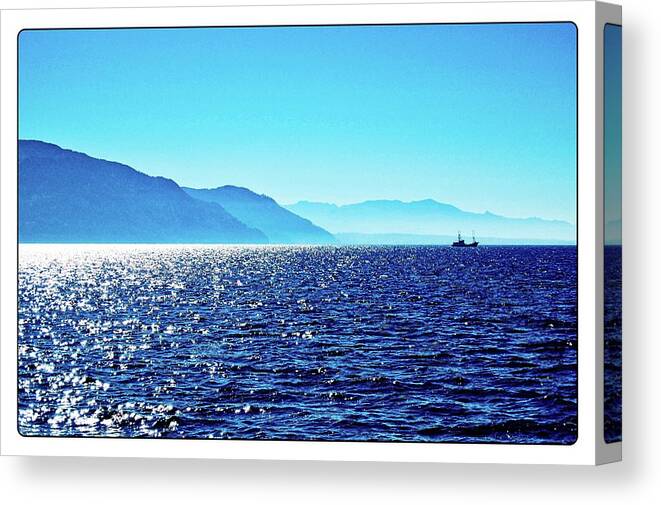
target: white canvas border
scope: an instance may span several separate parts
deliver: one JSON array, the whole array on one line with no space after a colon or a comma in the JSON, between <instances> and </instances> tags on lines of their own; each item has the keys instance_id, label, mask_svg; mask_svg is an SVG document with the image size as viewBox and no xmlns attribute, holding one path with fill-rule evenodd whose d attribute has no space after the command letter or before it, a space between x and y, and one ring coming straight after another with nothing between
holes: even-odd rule
<instances>
[{"instance_id":1,"label":"white canvas border","mask_svg":"<svg viewBox=\"0 0 661 505\"><path fill-rule=\"evenodd\" d=\"M604 29L606 24L622 25L622 15L620 6L599 2L596 14L596 54L595 58L596 68L596 76L595 99L597 104L595 121L596 127L596 149L595 154L596 172L597 220L596 226L597 238L597 255L595 264L597 272L596 301L596 355L599 357L596 362L596 397L601 400L596 403L597 436L596 441L596 453L598 463L605 463L622 460L622 442L606 443L604 437L604 339L603 335L604 329L604 279L603 275L604 263L603 253L604 249L604 139L604 39Z\"/></svg>"},{"instance_id":2,"label":"white canvas border","mask_svg":"<svg viewBox=\"0 0 661 505\"><path fill-rule=\"evenodd\" d=\"M0 292L1 378L0 452L4 455L91 456L376 461L584 464L598 464L596 448L602 432L598 391L600 356L598 352L597 302L602 284L595 266L600 249L597 222L600 211L596 159L598 148L596 121L597 114L595 56L598 43L596 17L597 3L591 1L519 2L485 3L334 5L169 8L87 9L1 11L1 84L0 161ZM429 443L328 442L55 438L20 437L17 430L16 351L17 293L15 278L17 268L16 191L17 85L16 81L17 35L23 28L55 28L133 26L211 26L327 24L509 22L572 21L578 28L579 75L578 96L579 112L578 189L579 299L578 350L579 370L578 441L572 445L529 445Z\"/></svg>"}]
</instances>

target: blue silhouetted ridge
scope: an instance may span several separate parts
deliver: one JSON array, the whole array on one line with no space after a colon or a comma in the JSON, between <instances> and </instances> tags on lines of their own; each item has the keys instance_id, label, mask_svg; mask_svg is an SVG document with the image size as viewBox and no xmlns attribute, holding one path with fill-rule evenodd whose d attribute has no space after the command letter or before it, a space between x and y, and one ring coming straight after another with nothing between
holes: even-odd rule
<instances>
[{"instance_id":1,"label":"blue silhouetted ridge","mask_svg":"<svg viewBox=\"0 0 661 505\"><path fill-rule=\"evenodd\" d=\"M123 164L94 158L82 153L64 149L56 145L34 140L19 140L19 241L50 243L264 243L268 241L263 233L242 223L217 204L194 199L170 179L149 176Z\"/></svg>"},{"instance_id":2,"label":"blue silhouetted ridge","mask_svg":"<svg viewBox=\"0 0 661 505\"><path fill-rule=\"evenodd\" d=\"M265 233L270 242L286 244L328 244L336 242L335 237L322 228L282 207L273 199L265 195L259 195L246 188L228 185L212 189L202 189L182 188L193 197L205 201L218 203L240 221Z\"/></svg>"},{"instance_id":3,"label":"blue silhouetted ridge","mask_svg":"<svg viewBox=\"0 0 661 505\"><path fill-rule=\"evenodd\" d=\"M468 238L474 229L479 236L494 239L489 243L558 243L575 242L576 230L575 226L565 221L541 219L537 217L513 218L498 215L488 211L481 213L465 211L455 206L430 199L407 202L397 200L370 200L353 204L339 205L322 202L301 201L285 208L313 222L334 234L341 242L358 243L389 243L397 236L406 243L436 243L435 237L455 238L458 230L462 230Z\"/></svg>"}]
</instances>

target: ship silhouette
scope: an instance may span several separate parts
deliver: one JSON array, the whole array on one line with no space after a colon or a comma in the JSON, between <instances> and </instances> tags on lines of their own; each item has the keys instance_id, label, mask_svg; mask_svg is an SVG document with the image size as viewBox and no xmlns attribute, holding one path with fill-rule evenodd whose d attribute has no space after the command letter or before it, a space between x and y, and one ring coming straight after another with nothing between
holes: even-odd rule
<instances>
[{"instance_id":1,"label":"ship silhouette","mask_svg":"<svg viewBox=\"0 0 661 505\"><path fill-rule=\"evenodd\" d=\"M464 239L462 239L461 234L461 232L458 232L458 240L452 243L452 247L477 247L479 243L475 240L475 236L473 231L473 241L470 243L466 243Z\"/></svg>"}]
</instances>

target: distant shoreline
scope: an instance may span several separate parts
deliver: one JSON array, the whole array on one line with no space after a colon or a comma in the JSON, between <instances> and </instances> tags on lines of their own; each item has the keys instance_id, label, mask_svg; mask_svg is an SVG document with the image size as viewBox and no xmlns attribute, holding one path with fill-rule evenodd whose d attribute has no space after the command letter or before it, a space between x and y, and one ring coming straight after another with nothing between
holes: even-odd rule
<instances>
[{"instance_id":1,"label":"distant shoreline","mask_svg":"<svg viewBox=\"0 0 661 505\"><path fill-rule=\"evenodd\" d=\"M354 247L435 247L439 248L452 247L450 243L446 244L412 243L349 243L327 244L312 244L302 243L298 244L280 243L217 243L193 242L189 243L167 242L18 242L17 245L22 246L40 245L43 246L60 246L64 245L91 246L197 246L206 247L220 246L243 247L324 247L331 248ZM576 247L576 243L500 243L496 244L480 244L478 248L487 247Z\"/></svg>"}]
</instances>

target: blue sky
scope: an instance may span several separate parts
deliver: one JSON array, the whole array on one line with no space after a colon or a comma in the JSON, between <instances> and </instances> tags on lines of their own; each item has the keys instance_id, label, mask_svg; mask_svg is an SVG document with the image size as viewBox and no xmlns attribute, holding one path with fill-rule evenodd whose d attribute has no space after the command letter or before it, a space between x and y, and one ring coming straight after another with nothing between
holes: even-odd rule
<instances>
[{"instance_id":1,"label":"blue sky","mask_svg":"<svg viewBox=\"0 0 661 505\"><path fill-rule=\"evenodd\" d=\"M622 27L614 25L606 25L604 32L604 44L605 63L604 68L605 90L605 122L604 139L605 143L604 160L604 178L605 218L606 222L621 220L622 216L622 79ZM621 243L621 236L615 242ZM612 241L613 237L606 237Z\"/></svg>"},{"instance_id":2,"label":"blue sky","mask_svg":"<svg viewBox=\"0 0 661 505\"><path fill-rule=\"evenodd\" d=\"M576 185L576 30L571 23L546 24L444 25L357 27L232 28L23 31L19 40L19 137L44 140L94 156L124 162L145 173L169 177L184 185L205 188L234 183L268 195L285 204L303 200L348 203L377 198L410 200L432 198L473 211L487 210L508 216L558 218L575 223Z\"/></svg>"}]
</instances>

